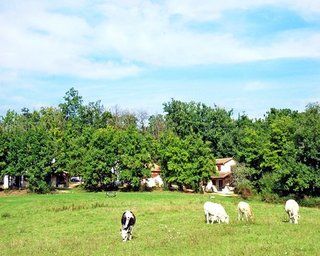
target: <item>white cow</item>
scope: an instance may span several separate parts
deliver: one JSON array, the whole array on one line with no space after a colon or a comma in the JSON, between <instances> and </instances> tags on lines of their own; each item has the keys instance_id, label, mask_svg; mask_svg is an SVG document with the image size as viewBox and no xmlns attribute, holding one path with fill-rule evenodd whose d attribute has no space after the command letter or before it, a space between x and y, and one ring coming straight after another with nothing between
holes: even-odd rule
<instances>
[{"instance_id":1,"label":"white cow","mask_svg":"<svg viewBox=\"0 0 320 256\"><path fill-rule=\"evenodd\" d=\"M298 203L294 200L293 199L289 199L288 201L287 199L285 206L285 210L287 213L289 217L289 222L291 223L298 224L298 219L300 218L299 211L299 207Z\"/></svg>"},{"instance_id":2,"label":"white cow","mask_svg":"<svg viewBox=\"0 0 320 256\"><path fill-rule=\"evenodd\" d=\"M122 228L120 230L122 238L124 242L132 239L132 231L136 221L135 215L130 211L128 210L124 212L121 219Z\"/></svg>"},{"instance_id":3,"label":"white cow","mask_svg":"<svg viewBox=\"0 0 320 256\"><path fill-rule=\"evenodd\" d=\"M224 222L228 224L229 222L229 217L224 208L221 204L214 203L210 202L206 202L204 205L204 210L206 219L206 223L209 224L211 221L211 224L215 222L222 223Z\"/></svg>"},{"instance_id":4,"label":"white cow","mask_svg":"<svg viewBox=\"0 0 320 256\"><path fill-rule=\"evenodd\" d=\"M237 209L238 207L238 220L243 220L245 216L246 221L253 220L253 214L251 208L249 204L245 202L239 202Z\"/></svg>"}]
</instances>

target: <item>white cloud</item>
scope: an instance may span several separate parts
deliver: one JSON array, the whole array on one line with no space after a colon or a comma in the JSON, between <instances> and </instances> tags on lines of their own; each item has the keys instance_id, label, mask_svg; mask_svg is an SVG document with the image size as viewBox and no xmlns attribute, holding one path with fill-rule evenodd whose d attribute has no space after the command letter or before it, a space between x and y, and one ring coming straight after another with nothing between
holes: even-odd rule
<instances>
[{"instance_id":1,"label":"white cloud","mask_svg":"<svg viewBox=\"0 0 320 256\"><path fill-rule=\"evenodd\" d=\"M93 29L87 24L85 20L76 16L69 16L50 12L42 5L35 2L31 8L23 5L8 10L1 13L0 20L0 33L1 37L0 44L1 51L0 56L0 67L6 69L39 72L56 75L68 75L86 78L117 78L138 73L141 69L134 64L119 62L114 62L106 60L103 62L99 62L90 61L85 57L96 51L93 48Z\"/></svg>"},{"instance_id":2,"label":"white cloud","mask_svg":"<svg viewBox=\"0 0 320 256\"><path fill-rule=\"evenodd\" d=\"M166 4L170 13L175 14L181 15L187 19L202 21L214 20L219 19L224 11L231 10L245 10L254 8L258 8L264 6L274 6L282 8L289 9L304 15L306 19L312 17L320 13L320 2L317 0L306 0L304 1L298 0L232 0L217 1L207 0L202 0L201 4L196 0L184 0L182 5L181 0L167 0Z\"/></svg>"},{"instance_id":3,"label":"white cloud","mask_svg":"<svg viewBox=\"0 0 320 256\"><path fill-rule=\"evenodd\" d=\"M268 5L274 5L289 8L309 17L320 12L320 1L308 0L303 2L296 0L249 0L239 1L235 0L215 1L204 0L200 2L193 0L182 1L173 0L162 2L140 1L99 1L94 4L89 1L35 1L21 2L9 1L0 11L0 68L9 69L14 71L41 72L46 74L74 76L81 78L99 79L104 78L119 78L139 74L143 69L139 63L155 66L179 66L202 65L217 63L235 63L260 60L283 58L320 58L320 33L316 31L302 31L298 30L281 34L264 46L251 44L233 34L213 32L209 33L199 33L189 30L184 22L214 20L219 19L224 11L232 9L243 10ZM93 25L88 24L86 15L90 14L83 15L89 7L101 15L100 21ZM172 23L172 15L180 15L182 22ZM68 10L73 14L66 12L56 12L58 8ZM89 56L99 56L102 60L96 61Z\"/></svg>"}]
</instances>

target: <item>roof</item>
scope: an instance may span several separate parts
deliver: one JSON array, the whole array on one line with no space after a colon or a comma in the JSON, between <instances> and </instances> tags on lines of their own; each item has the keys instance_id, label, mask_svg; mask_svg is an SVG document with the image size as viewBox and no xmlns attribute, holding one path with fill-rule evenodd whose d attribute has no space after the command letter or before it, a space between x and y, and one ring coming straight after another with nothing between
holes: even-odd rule
<instances>
[{"instance_id":1,"label":"roof","mask_svg":"<svg viewBox=\"0 0 320 256\"><path fill-rule=\"evenodd\" d=\"M234 159L231 157L229 158L222 158L216 159L216 164L218 165L222 165Z\"/></svg>"},{"instance_id":2,"label":"roof","mask_svg":"<svg viewBox=\"0 0 320 256\"><path fill-rule=\"evenodd\" d=\"M223 178L221 179L225 178L231 174L231 172L219 172L219 175L217 176L213 176L210 178L214 179Z\"/></svg>"},{"instance_id":3,"label":"roof","mask_svg":"<svg viewBox=\"0 0 320 256\"><path fill-rule=\"evenodd\" d=\"M151 168L151 172L161 172L161 169L159 165L155 164L153 164L153 166Z\"/></svg>"}]
</instances>

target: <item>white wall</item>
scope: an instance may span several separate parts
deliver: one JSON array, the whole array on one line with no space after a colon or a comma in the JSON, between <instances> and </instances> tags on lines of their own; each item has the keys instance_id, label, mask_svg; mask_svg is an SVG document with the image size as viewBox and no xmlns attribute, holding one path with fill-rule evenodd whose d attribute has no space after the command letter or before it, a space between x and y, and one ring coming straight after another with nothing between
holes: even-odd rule
<instances>
[{"instance_id":1,"label":"white wall","mask_svg":"<svg viewBox=\"0 0 320 256\"><path fill-rule=\"evenodd\" d=\"M236 165L236 161L235 160L231 160L229 161L223 165L221 165L221 172L231 172L231 167Z\"/></svg>"},{"instance_id":2,"label":"white wall","mask_svg":"<svg viewBox=\"0 0 320 256\"><path fill-rule=\"evenodd\" d=\"M9 187L9 175L5 175L4 177L3 184L3 189L8 189Z\"/></svg>"}]
</instances>

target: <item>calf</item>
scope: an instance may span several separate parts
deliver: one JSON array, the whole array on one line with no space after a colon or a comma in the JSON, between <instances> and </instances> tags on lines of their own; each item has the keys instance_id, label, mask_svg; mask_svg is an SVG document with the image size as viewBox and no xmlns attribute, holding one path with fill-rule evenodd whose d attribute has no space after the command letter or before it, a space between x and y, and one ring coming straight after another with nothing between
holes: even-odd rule
<instances>
[{"instance_id":1,"label":"calf","mask_svg":"<svg viewBox=\"0 0 320 256\"><path fill-rule=\"evenodd\" d=\"M291 223L298 224L298 219L300 218L299 211L299 207L298 203L294 200L293 199L289 199L288 201L287 199L285 206L285 210L287 213L289 217L289 222Z\"/></svg>"},{"instance_id":2,"label":"calf","mask_svg":"<svg viewBox=\"0 0 320 256\"><path fill-rule=\"evenodd\" d=\"M210 202L206 202L204 205L204 210L207 224L215 222L221 223L222 222L229 223L229 217L224 208L221 204L214 203Z\"/></svg>"},{"instance_id":3,"label":"calf","mask_svg":"<svg viewBox=\"0 0 320 256\"><path fill-rule=\"evenodd\" d=\"M131 240L132 238L132 231L136 221L135 215L130 211L128 210L123 213L121 220L122 227L120 231L121 231L121 234L123 241Z\"/></svg>"},{"instance_id":4,"label":"calf","mask_svg":"<svg viewBox=\"0 0 320 256\"><path fill-rule=\"evenodd\" d=\"M246 221L251 220L252 222L253 218L253 214L251 208L249 204L245 202L239 202L238 207L238 220L243 220L245 216L246 220Z\"/></svg>"}]
</instances>

